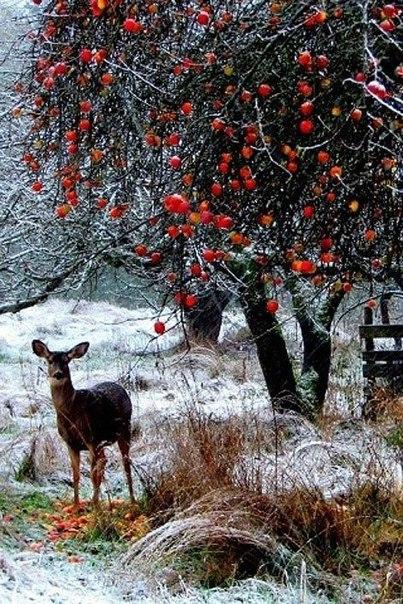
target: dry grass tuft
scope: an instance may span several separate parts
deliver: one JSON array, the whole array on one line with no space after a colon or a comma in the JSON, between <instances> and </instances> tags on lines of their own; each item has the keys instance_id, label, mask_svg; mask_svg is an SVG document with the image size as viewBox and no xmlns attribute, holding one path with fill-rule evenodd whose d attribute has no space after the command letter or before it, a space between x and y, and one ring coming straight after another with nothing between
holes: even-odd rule
<instances>
[{"instance_id":1,"label":"dry grass tuft","mask_svg":"<svg viewBox=\"0 0 403 604\"><path fill-rule=\"evenodd\" d=\"M279 494L256 494L248 492L217 490L199 499L172 519L149 533L129 549L122 562L125 569L133 565L150 570L172 565L188 580L197 581L208 587L226 584L233 581L266 574L280 578L286 573L290 577L297 577L302 560L308 560L311 580L320 582L329 574L341 576L355 569L381 568L395 563L402 551L401 524L402 504L393 495L375 488L358 490L352 494L349 503L342 506L334 501L327 501L317 492L300 489Z\"/></svg>"},{"instance_id":2,"label":"dry grass tuft","mask_svg":"<svg viewBox=\"0 0 403 604\"><path fill-rule=\"evenodd\" d=\"M342 575L354 569L382 568L394 562L402 547L402 503L396 491L389 490L382 477L367 477L341 499L329 499L319 489L300 485L280 489L274 480L269 489L258 463L254 468L254 459L269 454L275 458L277 452L286 449L287 423L280 418L274 423L252 414L219 420L205 414L195 406L190 406L182 418L164 421L162 437L168 464L152 479L142 476L145 492L144 513L152 517L153 530L131 548L123 560L124 567L139 563L145 570L172 564L185 578L210 586L226 584L233 580L268 573L280 576L286 571L289 576L297 561L300 569L301 559L309 560L312 574L322 572Z\"/></svg>"},{"instance_id":3,"label":"dry grass tuft","mask_svg":"<svg viewBox=\"0 0 403 604\"><path fill-rule=\"evenodd\" d=\"M374 392L373 397L370 402L371 412L375 418L379 418L381 420L390 420L396 422L403 422L403 396L399 396L392 390L388 388L378 387Z\"/></svg>"},{"instance_id":4,"label":"dry grass tuft","mask_svg":"<svg viewBox=\"0 0 403 604\"><path fill-rule=\"evenodd\" d=\"M176 510L184 508L210 491L229 488L233 485L235 468L244 448L245 434L238 419L234 418L224 421L215 420L205 415L197 413L194 409L189 409L186 415L185 422L169 420L164 424L165 436L161 435L167 448L166 457L169 461L170 467L164 470L156 477L141 477L146 496L148 512L152 514L158 513L163 520L172 515Z\"/></svg>"},{"instance_id":5,"label":"dry grass tuft","mask_svg":"<svg viewBox=\"0 0 403 604\"><path fill-rule=\"evenodd\" d=\"M211 507L211 501L199 501L196 505L192 506L177 518L159 527L139 542L139 546L130 548L123 561L125 569L132 564L137 564L150 569L170 561L187 578L210 587L224 584L231 580L240 579L256 575L259 571L260 566L270 559L275 567L275 559L279 557L278 546L270 534L263 532L252 519L248 510L240 507L232 509L222 506ZM221 498L221 492L216 495ZM280 573L280 566L276 570Z\"/></svg>"}]
</instances>

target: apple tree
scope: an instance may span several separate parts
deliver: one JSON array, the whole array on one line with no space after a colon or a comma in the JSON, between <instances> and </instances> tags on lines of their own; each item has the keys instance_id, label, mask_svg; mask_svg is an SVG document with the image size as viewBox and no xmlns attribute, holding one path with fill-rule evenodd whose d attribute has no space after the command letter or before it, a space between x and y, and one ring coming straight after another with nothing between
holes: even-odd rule
<instances>
[{"instance_id":1,"label":"apple tree","mask_svg":"<svg viewBox=\"0 0 403 604\"><path fill-rule=\"evenodd\" d=\"M401 83L403 72L399 34L402 24L399 6L377 0L305 1L213 0L209 3L186 0L150 0L138 4L124 0L34 0L39 6L39 26L30 33L31 59L19 83L21 110L29 123L22 160L27 169L27 185L32 189L32 204L41 204L42 212L71 232L87 233L80 245L95 258L118 262L133 273L157 284L165 298L185 312L195 313L207 287L228 290L238 297L254 339L269 393L280 409L295 409L313 417L322 407L327 387L331 352L330 326L341 301L360 281L386 281L393 272L400 275L402 235L401 170L398 165L402 119ZM302 367L296 375L277 313L283 291L290 297L302 334L304 349ZM166 326L158 320L155 331L162 335Z\"/></svg>"}]
</instances>

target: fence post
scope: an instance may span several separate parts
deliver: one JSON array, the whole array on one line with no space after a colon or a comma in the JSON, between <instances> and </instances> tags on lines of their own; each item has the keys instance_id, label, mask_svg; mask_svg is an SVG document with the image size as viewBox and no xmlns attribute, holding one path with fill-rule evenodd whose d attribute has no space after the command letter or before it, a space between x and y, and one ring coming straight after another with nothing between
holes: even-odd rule
<instances>
[{"instance_id":1,"label":"fence post","mask_svg":"<svg viewBox=\"0 0 403 604\"><path fill-rule=\"evenodd\" d=\"M375 378L371 376L367 378L366 384L364 387L364 393L363 416L366 419L375 419L376 415L374 407L373 393L376 383ZM373 309L368 306L364 306L364 325L373 325ZM365 351L367 352L374 351L375 347L373 338L365 338ZM367 361L368 366L374 363L372 361Z\"/></svg>"},{"instance_id":2,"label":"fence post","mask_svg":"<svg viewBox=\"0 0 403 604\"><path fill-rule=\"evenodd\" d=\"M386 293L381 296L380 303L380 307L382 324L390 324L389 306L389 302L393 294L391 293ZM403 376L396 376L392 375L388 381L388 385L393 390L391 391L397 392L402 389L403 381ZM394 350L399 352L402 348L402 338L397 336L394 339Z\"/></svg>"}]
</instances>

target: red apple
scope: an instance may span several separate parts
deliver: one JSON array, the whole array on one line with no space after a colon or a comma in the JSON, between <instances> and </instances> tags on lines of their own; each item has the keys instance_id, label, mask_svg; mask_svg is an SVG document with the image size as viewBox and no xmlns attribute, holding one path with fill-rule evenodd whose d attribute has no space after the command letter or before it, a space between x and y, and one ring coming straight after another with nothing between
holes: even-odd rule
<instances>
[{"instance_id":1,"label":"red apple","mask_svg":"<svg viewBox=\"0 0 403 604\"><path fill-rule=\"evenodd\" d=\"M297 60L298 64L305 69L309 69L312 65L312 61L313 59L311 53L307 50L305 50L298 55Z\"/></svg>"},{"instance_id":2,"label":"red apple","mask_svg":"<svg viewBox=\"0 0 403 604\"><path fill-rule=\"evenodd\" d=\"M388 97L388 94L384 85L379 82L375 80L373 80L367 84L367 88L368 92L374 96L382 100L383 100Z\"/></svg>"},{"instance_id":3,"label":"red apple","mask_svg":"<svg viewBox=\"0 0 403 604\"><path fill-rule=\"evenodd\" d=\"M178 146L181 140L181 138L179 134L174 132L169 135L166 140L168 145L171 146Z\"/></svg>"},{"instance_id":4,"label":"red apple","mask_svg":"<svg viewBox=\"0 0 403 604\"><path fill-rule=\"evenodd\" d=\"M234 223L233 219L229 216L220 216L217 221L217 225L216 223L217 228L225 230L228 230L234 227Z\"/></svg>"},{"instance_id":5,"label":"red apple","mask_svg":"<svg viewBox=\"0 0 403 604\"><path fill-rule=\"evenodd\" d=\"M308 219L309 219L313 218L315 211L314 207L310 205L303 207L303 216Z\"/></svg>"},{"instance_id":6,"label":"red apple","mask_svg":"<svg viewBox=\"0 0 403 604\"><path fill-rule=\"evenodd\" d=\"M177 238L180 234L180 229L175 225L170 225L167 229L167 233L169 237L173 239Z\"/></svg>"},{"instance_id":7,"label":"red apple","mask_svg":"<svg viewBox=\"0 0 403 604\"><path fill-rule=\"evenodd\" d=\"M155 265L159 264L162 260L162 254L159 252L155 251L150 254L150 260L153 265Z\"/></svg>"},{"instance_id":8,"label":"red apple","mask_svg":"<svg viewBox=\"0 0 403 604\"><path fill-rule=\"evenodd\" d=\"M218 131L220 131L224 129L225 127L225 123L222 119L218 118L216 118L212 121L211 125L212 129Z\"/></svg>"},{"instance_id":9,"label":"red apple","mask_svg":"<svg viewBox=\"0 0 403 604\"><path fill-rule=\"evenodd\" d=\"M355 108L351 111L350 115L351 119L356 122L359 122L362 118L363 113L362 112L360 109L356 108Z\"/></svg>"},{"instance_id":10,"label":"red apple","mask_svg":"<svg viewBox=\"0 0 403 604\"><path fill-rule=\"evenodd\" d=\"M84 113L88 113L91 112L92 108L92 104L91 101L87 100L82 100L79 105L80 107L80 111Z\"/></svg>"},{"instance_id":11,"label":"red apple","mask_svg":"<svg viewBox=\"0 0 403 604\"><path fill-rule=\"evenodd\" d=\"M319 70L323 70L327 68L328 67L330 62L327 56L325 55L318 55L315 60L316 66Z\"/></svg>"},{"instance_id":12,"label":"red apple","mask_svg":"<svg viewBox=\"0 0 403 604\"><path fill-rule=\"evenodd\" d=\"M382 7L382 11L386 17L391 18L397 17L399 13L399 9L394 5L396 4L387 4Z\"/></svg>"},{"instance_id":13,"label":"red apple","mask_svg":"<svg viewBox=\"0 0 403 604\"><path fill-rule=\"evenodd\" d=\"M38 193L42 191L44 187L43 183L40 181L35 181L31 186L32 191Z\"/></svg>"},{"instance_id":14,"label":"red apple","mask_svg":"<svg viewBox=\"0 0 403 604\"><path fill-rule=\"evenodd\" d=\"M298 92L304 96L311 96L313 92L313 88L309 83L304 81L301 81L297 83L297 88Z\"/></svg>"},{"instance_id":15,"label":"red apple","mask_svg":"<svg viewBox=\"0 0 403 604\"><path fill-rule=\"evenodd\" d=\"M263 83L258 87L258 95L264 98L266 98L271 95L273 91L272 87L269 84Z\"/></svg>"},{"instance_id":16,"label":"red apple","mask_svg":"<svg viewBox=\"0 0 403 604\"><path fill-rule=\"evenodd\" d=\"M299 110L300 114L304 116L308 116L312 114L314 110L314 106L312 102L310 101L306 101L300 105Z\"/></svg>"},{"instance_id":17,"label":"red apple","mask_svg":"<svg viewBox=\"0 0 403 604\"><path fill-rule=\"evenodd\" d=\"M52 77L48 77L43 80L43 86L46 90L50 90L54 87L55 83L54 79Z\"/></svg>"},{"instance_id":18,"label":"red apple","mask_svg":"<svg viewBox=\"0 0 403 604\"><path fill-rule=\"evenodd\" d=\"M396 26L393 21L389 19L384 19L379 25L379 26L385 33L389 33L395 30L396 28Z\"/></svg>"},{"instance_id":19,"label":"red apple","mask_svg":"<svg viewBox=\"0 0 403 604\"><path fill-rule=\"evenodd\" d=\"M197 16L197 20L198 24L204 26L208 26L208 25L210 21L210 16L208 12L206 11L201 11Z\"/></svg>"},{"instance_id":20,"label":"red apple","mask_svg":"<svg viewBox=\"0 0 403 604\"><path fill-rule=\"evenodd\" d=\"M366 78L365 74L362 72L357 72L354 77L355 81L361 83L365 82Z\"/></svg>"},{"instance_id":21,"label":"red apple","mask_svg":"<svg viewBox=\"0 0 403 604\"><path fill-rule=\"evenodd\" d=\"M271 299L266 301L266 311L271 314L275 314L277 311L279 307L279 304L277 300L275 299Z\"/></svg>"},{"instance_id":22,"label":"red apple","mask_svg":"<svg viewBox=\"0 0 403 604\"><path fill-rule=\"evenodd\" d=\"M330 160L330 154L326 151L322 150L318 152L317 157L318 163L323 164L325 164L329 162Z\"/></svg>"},{"instance_id":23,"label":"red apple","mask_svg":"<svg viewBox=\"0 0 403 604\"><path fill-rule=\"evenodd\" d=\"M135 246L134 250L136 254L140 257L143 257L147 255L148 251L148 249L146 245L142 244L139 244Z\"/></svg>"},{"instance_id":24,"label":"red apple","mask_svg":"<svg viewBox=\"0 0 403 604\"><path fill-rule=\"evenodd\" d=\"M229 164L225 162L221 162L218 166L218 171L222 174L228 174L230 170L230 168Z\"/></svg>"},{"instance_id":25,"label":"red apple","mask_svg":"<svg viewBox=\"0 0 403 604\"><path fill-rule=\"evenodd\" d=\"M333 245L333 241L331 237L326 237L322 239L320 243L321 250L325 252L329 251L332 247Z\"/></svg>"},{"instance_id":26,"label":"red apple","mask_svg":"<svg viewBox=\"0 0 403 604\"><path fill-rule=\"evenodd\" d=\"M170 158L168 162L171 168L175 169L176 170L180 168L182 164L182 161L180 157L176 155Z\"/></svg>"},{"instance_id":27,"label":"red apple","mask_svg":"<svg viewBox=\"0 0 403 604\"><path fill-rule=\"evenodd\" d=\"M182 113L187 116L191 114L193 111L193 107L191 102L187 101L182 104L181 109Z\"/></svg>"},{"instance_id":28,"label":"red apple","mask_svg":"<svg viewBox=\"0 0 403 604\"><path fill-rule=\"evenodd\" d=\"M308 135L312 133L314 129L314 123L310 120L302 120L299 124L299 129L300 133L304 135Z\"/></svg>"},{"instance_id":29,"label":"red apple","mask_svg":"<svg viewBox=\"0 0 403 604\"><path fill-rule=\"evenodd\" d=\"M203 251L202 254L203 257L206 262L211 263L215 261L217 257L215 251L211 249L207 249Z\"/></svg>"},{"instance_id":30,"label":"red apple","mask_svg":"<svg viewBox=\"0 0 403 604\"><path fill-rule=\"evenodd\" d=\"M191 275L196 277L200 277L202 273L202 269L200 265L201 264L195 263L191 265L190 270Z\"/></svg>"},{"instance_id":31,"label":"red apple","mask_svg":"<svg viewBox=\"0 0 403 604\"><path fill-rule=\"evenodd\" d=\"M183 302L185 307L188 308L194 308L198 303L198 297L194 294L187 294L185 297Z\"/></svg>"},{"instance_id":32,"label":"red apple","mask_svg":"<svg viewBox=\"0 0 403 604\"><path fill-rule=\"evenodd\" d=\"M253 98L253 94L249 91L247 90L243 90L240 95L240 100L245 103L247 103L251 102Z\"/></svg>"},{"instance_id":33,"label":"red apple","mask_svg":"<svg viewBox=\"0 0 403 604\"><path fill-rule=\"evenodd\" d=\"M82 119L79 123L79 127L78 125L80 131L89 131L91 127L91 123L90 120L86 119Z\"/></svg>"},{"instance_id":34,"label":"red apple","mask_svg":"<svg viewBox=\"0 0 403 604\"><path fill-rule=\"evenodd\" d=\"M84 63L88 63L91 62L92 58L92 52L90 49L86 48L85 48L80 51L79 56L80 60Z\"/></svg>"},{"instance_id":35,"label":"red apple","mask_svg":"<svg viewBox=\"0 0 403 604\"><path fill-rule=\"evenodd\" d=\"M165 333L166 327L164 323L160 321L156 321L154 325L154 330L158 335L162 335Z\"/></svg>"},{"instance_id":36,"label":"red apple","mask_svg":"<svg viewBox=\"0 0 403 604\"><path fill-rule=\"evenodd\" d=\"M222 185L219 183L216 182L211 185L211 194L216 197L220 197L222 195L223 189Z\"/></svg>"},{"instance_id":37,"label":"red apple","mask_svg":"<svg viewBox=\"0 0 403 604\"><path fill-rule=\"evenodd\" d=\"M97 208L99 209L103 209L107 206L108 202L109 201L105 198L99 198L97 202Z\"/></svg>"},{"instance_id":38,"label":"red apple","mask_svg":"<svg viewBox=\"0 0 403 604\"><path fill-rule=\"evenodd\" d=\"M201 211L201 215L200 219L202 224L209 224L213 221L214 217L213 213L210 211L206 210L202 212Z\"/></svg>"},{"instance_id":39,"label":"red apple","mask_svg":"<svg viewBox=\"0 0 403 604\"><path fill-rule=\"evenodd\" d=\"M143 29L143 27L141 23L132 18L128 18L124 21L123 25L123 29L127 32L129 33L140 34Z\"/></svg>"},{"instance_id":40,"label":"red apple","mask_svg":"<svg viewBox=\"0 0 403 604\"><path fill-rule=\"evenodd\" d=\"M257 188L257 184L255 179L253 178L247 178L244 183L244 186L246 190L251 191L255 190Z\"/></svg>"},{"instance_id":41,"label":"red apple","mask_svg":"<svg viewBox=\"0 0 403 604\"><path fill-rule=\"evenodd\" d=\"M315 272L316 268L315 264L312 261L308 260L304 260L302 261L301 262L301 272L304 274L310 274L314 272Z\"/></svg>"}]
</instances>

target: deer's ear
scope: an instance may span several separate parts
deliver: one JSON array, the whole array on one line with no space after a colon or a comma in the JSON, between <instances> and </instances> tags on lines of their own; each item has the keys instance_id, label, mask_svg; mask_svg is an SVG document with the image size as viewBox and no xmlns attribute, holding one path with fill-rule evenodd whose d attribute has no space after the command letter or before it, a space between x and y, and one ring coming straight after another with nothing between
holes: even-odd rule
<instances>
[{"instance_id":1,"label":"deer's ear","mask_svg":"<svg viewBox=\"0 0 403 604\"><path fill-rule=\"evenodd\" d=\"M74 347L69 351L67 353L68 360L70 361L74 359L80 358L84 356L88 350L89 346L89 342L84 342L79 344Z\"/></svg>"},{"instance_id":2,"label":"deer's ear","mask_svg":"<svg viewBox=\"0 0 403 604\"><path fill-rule=\"evenodd\" d=\"M50 352L47 346L42 341L38 340L33 340L32 343L32 349L34 353L35 354L39 357L48 359L51 353Z\"/></svg>"}]
</instances>

